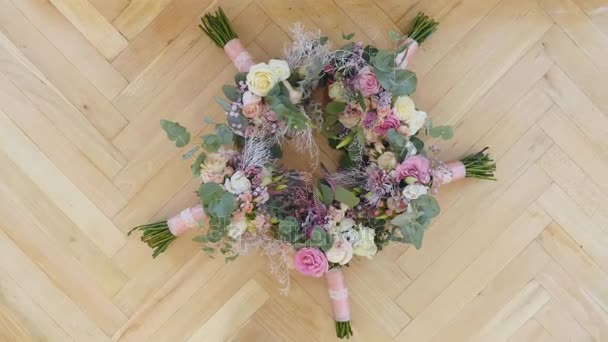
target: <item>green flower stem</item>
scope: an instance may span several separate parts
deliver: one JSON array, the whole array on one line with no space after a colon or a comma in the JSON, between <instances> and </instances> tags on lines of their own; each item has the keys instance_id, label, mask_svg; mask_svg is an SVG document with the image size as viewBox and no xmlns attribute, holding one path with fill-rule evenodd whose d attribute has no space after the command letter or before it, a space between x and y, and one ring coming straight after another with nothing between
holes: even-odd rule
<instances>
[{"instance_id":1,"label":"green flower stem","mask_svg":"<svg viewBox=\"0 0 608 342\"><path fill-rule=\"evenodd\" d=\"M335 321L337 322L335 322L337 337L341 339L347 338L348 340L352 335L353 337L353 332L351 326L350 321L342 322Z\"/></svg>"},{"instance_id":2,"label":"green flower stem","mask_svg":"<svg viewBox=\"0 0 608 342\"><path fill-rule=\"evenodd\" d=\"M163 221L150 224L139 226L132 229L128 234L129 235L133 232L137 230L142 231L141 241L147 244L151 248L153 249L153 257L155 258L159 255L164 252L173 241L178 238L172 234L168 226L167 221Z\"/></svg>"},{"instance_id":3,"label":"green flower stem","mask_svg":"<svg viewBox=\"0 0 608 342\"><path fill-rule=\"evenodd\" d=\"M229 41L238 37L231 25L229 20L225 14L221 7L215 12L206 14L201 18L202 24L198 26L211 38L218 47L223 48Z\"/></svg>"},{"instance_id":4,"label":"green flower stem","mask_svg":"<svg viewBox=\"0 0 608 342\"><path fill-rule=\"evenodd\" d=\"M416 16L413 23L408 36L414 40L421 44L433 33L435 32L439 23L425 14L420 11Z\"/></svg>"},{"instance_id":5,"label":"green flower stem","mask_svg":"<svg viewBox=\"0 0 608 342\"><path fill-rule=\"evenodd\" d=\"M467 156L460 161L465 165L466 173L466 178L475 178L489 180L496 180L494 173L495 173L496 169L496 164L486 151L490 148L486 147L477 153Z\"/></svg>"}]
</instances>

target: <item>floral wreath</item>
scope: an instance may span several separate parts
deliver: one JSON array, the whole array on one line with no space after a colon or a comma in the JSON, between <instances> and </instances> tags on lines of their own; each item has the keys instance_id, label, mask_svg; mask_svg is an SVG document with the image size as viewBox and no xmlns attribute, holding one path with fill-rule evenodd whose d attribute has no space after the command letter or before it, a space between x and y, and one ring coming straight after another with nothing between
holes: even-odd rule
<instances>
[{"instance_id":1,"label":"floral wreath","mask_svg":"<svg viewBox=\"0 0 608 342\"><path fill-rule=\"evenodd\" d=\"M394 48L387 51L352 41L333 51L327 39L318 33L305 32L298 24L293 29L294 43L285 50L285 59L272 59L265 63L255 63L236 35L221 7L217 12L203 16L201 28L227 55L239 71L235 77L235 85L222 86L225 97L215 99L227 115L227 123L205 122L215 125L215 132L201 137L202 143L183 155L194 160L191 167L193 175L203 180L197 193L200 203L165 221L134 227L143 233L141 239L153 249L153 257L159 256L179 236L192 229L202 228L202 234L194 238L208 255L220 252L228 262L258 247L269 257L272 271L287 294L289 287L289 270L294 268L305 276L326 278L333 307L337 336L343 338L352 336L348 293L341 267L347 266L354 256L371 258L391 242L409 243L420 249L424 232L441 210L435 199L439 186L467 177L493 180L496 165L484 150L459 160L445 163L434 157L438 150L433 145L427 155L420 134L447 140L454 135L450 126L433 126L425 112L418 110L409 95L416 90L417 76L406 68L419 46L436 30L438 23L421 13L416 17L409 34L402 36L391 32ZM321 131L327 138L331 147L344 151L340 169L332 173L324 168L324 177L317 181L307 172L288 170L279 164L282 142L294 143L300 152L308 151L314 155L317 148L312 137L314 131ZM190 143L191 134L178 123L162 120L160 125L178 148ZM315 89L324 89L323 96L331 101L319 101L314 94ZM353 33L342 37L348 42L353 38Z\"/></svg>"}]
</instances>

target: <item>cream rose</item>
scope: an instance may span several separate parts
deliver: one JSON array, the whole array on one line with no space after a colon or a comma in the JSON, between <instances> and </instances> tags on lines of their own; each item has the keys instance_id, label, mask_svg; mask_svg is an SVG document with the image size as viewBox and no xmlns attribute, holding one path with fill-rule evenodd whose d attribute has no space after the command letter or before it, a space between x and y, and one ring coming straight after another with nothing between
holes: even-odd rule
<instances>
[{"instance_id":1,"label":"cream rose","mask_svg":"<svg viewBox=\"0 0 608 342\"><path fill-rule=\"evenodd\" d=\"M410 133L412 135L416 134L426 123L427 117L427 113L422 111L416 111L410 118L410 119L406 121L409 127Z\"/></svg>"},{"instance_id":2,"label":"cream rose","mask_svg":"<svg viewBox=\"0 0 608 342\"><path fill-rule=\"evenodd\" d=\"M235 215L232 219L231 223L227 226L228 235L232 238L235 239L239 238L246 230L247 228L247 223L246 219L244 215Z\"/></svg>"},{"instance_id":3,"label":"cream rose","mask_svg":"<svg viewBox=\"0 0 608 342\"><path fill-rule=\"evenodd\" d=\"M226 168L227 160L223 154L217 153L212 153L207 156L204 163L201 166L200 174L203 182L206 183L210 182L221 183L223 179L226 172Z\"/></svg>"},{"instance_id":4,"label":"cream rose","mask_svg":"<svg viewBox=\"0 0 608 342\"><path fill-rule=\"evenodd\" d=\"M393 152L384 152L379 158L378 156L377 162L379 167L384 170L391 170L395 168L397 164L397 161L395 156Z\"/></svg>"},{"instance_id":5,"label":"cream rose","mask_svg":"<svg viewBox=\"0 0 608 342\"><path fill-rule=\"evenodd\" d=\"M288 79L289 78L291 74L289 66L287 62L283 60L271 59L268 63L268 65L280 82Z\"/></svg>"},{"instance_id":6,"label":"cream rose","mask_svg":"<svg viewBox=\"0 0 608 342\"><path fill-rule=\"evenodd\" d=\"M374 241L375 237L375 230L370 228L366 227L360 225L358 232L358 240L353 245L353 254L369 258L376 254L378 250L377 246Z\"/></svg>"},{"instance_id":7,"label":"cream rose","mask_svg":"<svg viewBox=\"0 0 608 342\"><path fill-rule=\"evenodd\" d=\"M422 195L427 194L429 189L425 186L421 184L410 184L405 187L403 191L403 195L408 201L416 199Z\"/></svg>"},{"instance_id":8,"label":"cream rose","mask_svg":"<svg viewBox=\"0 0 608 342\"><path fill-rule=\"evenodd\" d=\"M328 261L342 265L346 264L352 259L353 253L353 249L351 244L345 239L340 236L337 236L330 250L327 251L326 254Z\"/></svg>"},{"instance_id":9,"label":"cream rose","mask_svg":"<svg viewBox=\"0 0 608 342\"><path fill-rule=\"evenodd\" d=\"M395 116L401 121L408 121L413 114L416 110L414 101L408 96L401 96L396 99L393 109Z\"/></svg>"},{"instance_id":10,"label":"cream rose","mask_svg":"<svg viewBox=\"0 0 608 342\"><path fill-rule=\"evenodd\" d=\"M240 194L250 190L251 188L251 183L249 179L247 179L243 171L238 171L233 174L231 178L225 180L224 186L227 191L233 194Z\"/></svg>"},{"instance_id":11,"label":"cream rose","mask_svg":"<svg viewBox=\"0 0 608 342\"><path fill-rule=\"evenodd\" d=\"M250 91L254 94L262 97L267 95L272 88L277 84L279 80L272 68L265 63L261 63L251 67L247 75L246 80L247 85Z\"/></svg>"},{"instance_id":12,"label":"cream rose","mask_svg":"<svg viewBox=\"0 0 608 342\"><path fill-rule=\"evenodd\" d=\"M344 101L344 88L342 82L333 82L328 88L328 95L331 99L339 101Z\"/></svg>"}]
</instances>

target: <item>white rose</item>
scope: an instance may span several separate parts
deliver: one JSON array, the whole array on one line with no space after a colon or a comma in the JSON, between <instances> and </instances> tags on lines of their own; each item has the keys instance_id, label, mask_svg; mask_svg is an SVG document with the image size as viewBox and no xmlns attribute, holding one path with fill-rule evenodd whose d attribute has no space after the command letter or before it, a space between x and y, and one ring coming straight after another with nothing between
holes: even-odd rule
<instances>
[{"instance_id":1,"label":"white rose","mask_svg":"<svg viewBox=\"0 0 608 342\"><path fill-rule=\"evenodd\" d=\"M377 253L378 249L374 241L375 237L375 230L370 228L359 225L358 238L357 242L353 243L353 253L356 255L365 257L370 258Z\"/></svg>"},{"instance_id":2,"label":"white rose","mask_svg":"<svg viewBox=\"0 0 608 342\"><path fill-rule=\"evenodd\" d=\"M427 113L426 113L422 111L416 111L406 122L408 125L410 130L410 134L413 135L417 133L426 123L427 117Z\"/></svg>"},{"instance_id":3,"label":"white rose","mask_svg":"<svg viewBox=\"0 0 608 342\"><path fill-rule=\"evenodd\" d=\"M250 91L254 94L260 96L266 96L269 92L279 81L272 68L270 68L266 63L261 63L251 67L247 75L246 80L247 85Z\"/></svg>"},{"instance_id":4,"label":"white rose","mask_svg":"<svg viewBox=\"0 0 608 342\"><path fill-rule=\"evenodd\" d=\"M407 122L416 110L414 101L408 96L401 96L396 99L393 109L395 116L401 121Z\"/></svg>"},{"instance_id":5,"label":"white rose","mask_svg":"<svg viewBox=\"0 0 608 342\"><path fill-rule=\"evenodd\" d=\"M251 189L251 182L246 177L243 171L238 171L233 174L231 178L225 180L224 186L227 191L233 194L240 194L247 191Z\"/></svg>"},{"instance_id":6,"label":"white rose","mask_svg":"<svg viewBox=\"0 0 608 342\"><path fill-rule=\"evenodd\" d=\"M345 239L338 235L335 239L333 244L330 250L326 252L326 256L329 262L336 263L343 265L347 264L352 258L353 254L353 249L351 244Z\"/></svg>"},{"instance_id":7,"label":"white rose","mask_svg":"<svg viewBox=\"0 0 608 342\"><path fill-rule=\"evenodd\" d=\"M252 93L253 92L248 91L243 94L243 100L242 98L243 106L245 106L259 103L261 101L261 97Z\"/></svg>"},{"instance_id":8,"label":"white rose","mask_svg":"<svg viewBox=\"0 0 608 342\"><path fill-rule=\"evenodd\" d=\"M233 218L233 221L227 226L228 234L231 238L236 239L242 235L246 230L247 228L247 224L246 220L244 216L240 216L239 218Z\"/></svg>"},{"instance_id":9,"label":"white rose","mask_svg":"<svg viewBox=\"0 0 608 342\"><path fill-rule=\"evenodd\" d=\"M271 59L268 63L268 65L272 70L279 81L283 81L288 79L289 78L291 74L289 66L287 62L283 60Z\"/></svg>"},{"instance_id":10,"label":"white rose","mask_svg":"<svg viewBox=\"0 0 608 342\"><path fill-rule=\"evenodd\" d=\"M421 184L410 184L405 187L403 191L403 195L408 201L416 199L422 195L427 194L429 189L425 186Z\"/></svg>"},{"instance_id":11,"label":"white rose","mask_svg":"<svg viewBox=\"0 0 608 342\"><path fill-rule=\"evenodd\" d=\"M393 152L384 152L379 158L378 156L377 162L379 167L384 170L390 170L395 168L397 164L397 161L395 156Z\"/></svg>"},{"instance_id":12,"label":"white rose","mask_svg":"<svg viewBox=\"0 0 608 342\"><path fill-rule=\"evenodd\" d=\"M331 99L341 101L345 100L344 99L343 92L344 94L344 88L342 82L333 82L329 87L328 91L328 95Z\"/></svg>"},{"instance_id":13,"label":"white rose","mask_svg":"<svg viewBox=\"0 0 608 342\"><path fill-rule=\"evenodd\" d=\"M282 81L282 82L288 90L290 102L294 104L298 104L300 101L302 97L302 93L301 92L294 89L291 84L287 81Z\"/></svg>"}]
</instances>

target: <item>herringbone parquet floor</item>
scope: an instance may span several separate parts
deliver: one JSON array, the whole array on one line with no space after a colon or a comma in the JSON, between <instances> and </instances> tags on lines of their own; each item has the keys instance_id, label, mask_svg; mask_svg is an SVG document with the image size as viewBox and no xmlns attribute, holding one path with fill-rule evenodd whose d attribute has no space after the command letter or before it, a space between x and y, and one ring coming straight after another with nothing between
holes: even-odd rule
<instances>
[{"instance_id":1,"label":"herringbone parquet floor","mask_svg":"<svg viewBox=\"0 0 608 342\"><path fill-rule=\"evenodd\" d=\"M188 238L183 238L165 255L155 260L135 236L125 236L131 226L167 216L194 202L199 181L191 178L187 163L181 162L181 153L168 143L157 122L168 117L196 130L206 130L202 115L224 116L212 100L235 71L223 54L197 29L198 16L219 4L208 0L0 0L0 341L330 341L335 337L324 281L296 276L289 297L280 296L263 258L252 254L229 264L204 256ZM220 0L248 48L258 59L281 55L282 47L290 39L288 27L297 20L309 28L319 28L338 44L342 33L355 32L358 39L387 47L389 30L405 30L420 9L441 20L439 31L419 50L412 67L420 79L415 103L430 113L434 122L456 126L456 138L444 144L443 157L455 157L488 144L499 163L498 183L467 181L444 187L439 197L444 211L428 232L422 251L395 246L372 261L358 260L346 273L351 291L356 341L608 341L608 0Z\"/></svg>"}]
</instances>

